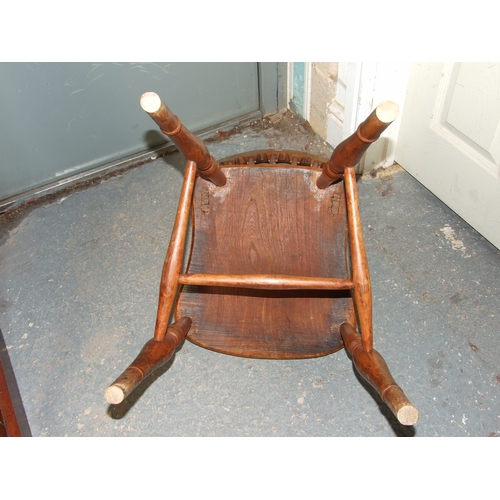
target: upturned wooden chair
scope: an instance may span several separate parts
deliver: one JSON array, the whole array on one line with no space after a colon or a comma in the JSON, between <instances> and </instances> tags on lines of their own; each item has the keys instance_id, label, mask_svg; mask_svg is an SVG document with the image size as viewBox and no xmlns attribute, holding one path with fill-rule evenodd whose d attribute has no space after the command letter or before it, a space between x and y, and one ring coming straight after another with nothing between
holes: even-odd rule
<instances>
[{"instance_id":1,"label":"upturned wooden chair","mask_svg":"<svg viewBox=\"0 0 500 500\"><path fill-rule=\"evenodd\" d=\"M348 139L339 144L329 159L295 151L252 151L217 161L210 154L204 143L186 129L155 93L146 93L141 98L141 106L188 159L176 218L161 277L158 310L154 337L146 343L137 357L105 392L107 403L118 404L153 371L167 362L185 338L202 347L234 356L274 359L311 358L330 354L345 346L358 372L377 392L403 425L414 425L418 418L418 412L392 377L384 360L373 347L371 286L360 218L354 167L367 149L398 115L398 105L390 101L382 102ZM183 273L183 260L188 222L192 210L194 228L187 270Z\"/></svg>"}]
</instances>

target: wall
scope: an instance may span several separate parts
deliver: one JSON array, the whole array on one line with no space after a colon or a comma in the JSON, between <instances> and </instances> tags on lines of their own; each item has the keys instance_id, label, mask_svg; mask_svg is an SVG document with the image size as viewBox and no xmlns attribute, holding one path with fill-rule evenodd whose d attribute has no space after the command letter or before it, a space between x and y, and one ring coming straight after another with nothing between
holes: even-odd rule
<instances>
[{"instance_id":1,"label":"wall","mask_svg":"<svg viewBox=\"0 0 500 500\"><path fill-rule=\"evenodd\" d=\"M327 141L327 136L329 107L335 100L337 91L338 75L338 69L339 63L333 62L313 62L311 65L311 79L310 90L311 88L309 119L310 124L317 134Z\"/></svg>"},{"instance_id":2,"label":"wall","mask_svg":"<svg viewBox=\"0 0 500 500\"><path fill-rule=\"evenodd\" d=\"M276 63L262 63L264 71L259 63L102 63L80 62L76 63L0 63L0 109L2 116L0 127L0 200L5 200L35 188L49 184L164 143L166 139L139 106L139 99L143 92L156 91L190 129L196 132L250 113L264 114L276 111L277 82L280 65Z\"/></svg>"},{"instance_id":3,"label":"wall","mask_svg":"<svg viewBox=\"0 0 500 500\"><path fill-rule=\"evenodd\" d=\"M338 77L339 63L335 62L294 62L289 64L288 81L288 105L291 111L300 116L305 120L309 122L315 132L321 137L329 142L333 139L335 145L335 137L329 137L328 122L330 114L330 107L336 100L339 81ZM342 129L343 106L338 126Z\"/></svg>"}]
</instances>

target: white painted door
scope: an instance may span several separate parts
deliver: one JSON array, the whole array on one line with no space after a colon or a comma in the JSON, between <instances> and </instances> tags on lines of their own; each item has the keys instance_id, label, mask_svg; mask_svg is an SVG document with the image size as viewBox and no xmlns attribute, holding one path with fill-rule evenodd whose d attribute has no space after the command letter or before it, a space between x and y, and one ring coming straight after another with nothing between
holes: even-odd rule
<instances>
[{"instance_id":1,"label":"white painted door","mask_svg":"<svg viewBox=\"0 0 500 500\"><path fill-rule=\"evenodd\" d=\"M494 245L500 247L500 63L482 63L430 63L414 64L411 70L396 151L395 160L432 192Z\"/></svg>"}]
</instances>

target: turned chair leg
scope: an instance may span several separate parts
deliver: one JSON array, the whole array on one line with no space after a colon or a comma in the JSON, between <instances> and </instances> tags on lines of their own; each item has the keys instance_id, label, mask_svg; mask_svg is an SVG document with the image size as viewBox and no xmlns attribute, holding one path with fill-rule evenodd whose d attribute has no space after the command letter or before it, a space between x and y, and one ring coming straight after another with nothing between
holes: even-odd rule
<instances>
[{"instance_id":1,"label":"turned chair leg","mask_svg":"<svg viewBox=\"0 0 500 500\"><path fill-rule=\"evenodd\" d=\"M182 342L185 338L191 326L191 319L187 317L183 317L168 328L163 340L159 341L152 339L146 343L137 357L125 371L109 386L105 392L105 399L110 404L119 404L149 375L169 361L176 349Z\"/></svg>"},{"instance_id":2,"label":"turned chair leg","mask_svg":"<svg viewBox=\"0 0 500 500\"><path fill-rule=\"evenodd\" d=\"M344 170L348 167L353 167L357 165L370 145L378 139L383 132L396 118L399 112L399 106L395 103L391 101L382 101L377 107L358 128L353 134L343 141L337 146L332 154L330 159L323 168L322 174L318 177L317 184L317 188L324 189L337 180L343 177Z\"/></svg>"},{"instance_id":3,"label":"turned chair leg","mask_svg":"<svg viewBox=\"0 0 500 500\"><path fill-rule=\"evenodd\" d=\"M180 319L174 324L168 327L168 324L179 285L179 278L182 268L186 236L193 193L196 176L196 163L188 160L176 218L163 268L160 286L157 317L153 339L146 343L138 356L116 381L105 391L105 400L111 404L118 404L131 392L153 371L165 364L172 356L176 348L186 336L191 326L191 318L185 317Z\"/></svg>"},{"instance_id":4,"label":"turned chair leg","mask_svg":"<svg viewBox=\"0 0 500 500\"><path fill-rule=\"evenodd\" d=\"M204 142L190 132L162 101L160 97L154 92L147 92L141 96L140 104L143 110L147 112L160 128L160 130L172 140L179 150L187 159L196 163L199 173L206 179L218 186L223 186L226 182L226 178L218 163L210 154Z\"/></svg>"},{"instance_id":5,"label":"turned chair leg","mask_svg":"<svg viewBox=\"0 0 500 500\"><path fill-rule=\"evenodd\" d=\"M340 328L340 332L342 336L347 351L351 356L355 367L360 375L374 388L396 417L401 424L409 426L415 424L418 419L418 412L395 381L392 376L386 363L381 355L374 349L369 352L365 351L362 346L361 337L349 323L343 323Z\"/></svg>"}]
</instances>

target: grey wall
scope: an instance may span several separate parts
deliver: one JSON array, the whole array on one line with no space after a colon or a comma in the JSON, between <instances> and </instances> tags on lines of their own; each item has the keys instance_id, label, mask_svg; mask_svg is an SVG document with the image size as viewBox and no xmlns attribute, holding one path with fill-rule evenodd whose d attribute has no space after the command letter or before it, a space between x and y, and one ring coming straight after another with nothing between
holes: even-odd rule
<instances>
[{"instance_id":1,"label":"grey wall","mask_svg":"<svg viewBox=\"0 0 500 500\"><path fill-rule=\"evenodd\" d=\"M79 63L0 63L0 201L26 191L164 143L166 139L139 106L139 97L146 91L156 91L187 127L196 132L260 109L276 107L278 63L264 63L264 70L256 63Z\"/></svg>"}]
</instances>

